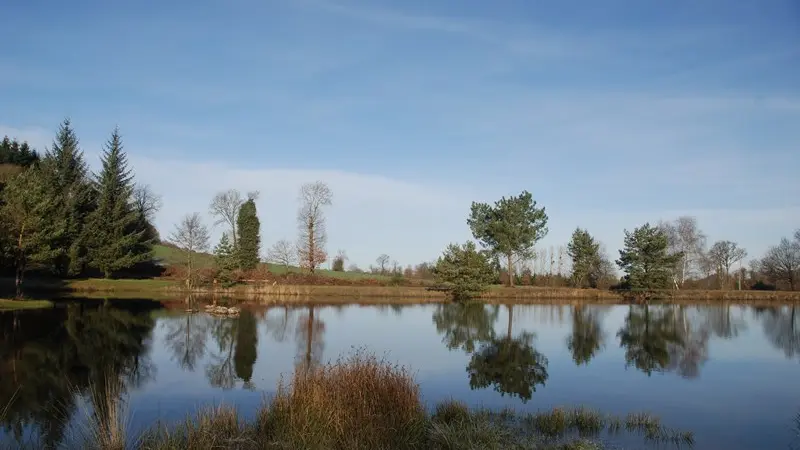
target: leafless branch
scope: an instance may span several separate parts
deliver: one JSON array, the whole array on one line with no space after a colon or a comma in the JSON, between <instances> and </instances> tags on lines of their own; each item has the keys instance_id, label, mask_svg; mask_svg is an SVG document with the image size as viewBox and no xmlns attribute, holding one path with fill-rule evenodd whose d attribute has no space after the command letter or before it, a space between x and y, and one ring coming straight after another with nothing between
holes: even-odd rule
<instances>
[{"instance_id":1,"label":"leafless branch","mask_svg":"<svg viewBox=\"0 0 800 450\"><path fill-rule=\"evenodd\" d=\"M300 265L313 273L316 268L327 259L325 248L327 238L325 226L325 219L322 207L332 205L332 193L329 187L322 181L304 184L301 188L299 198L301 205L297 217L299 232L297 249Z\"/></svg>"},{"instance_id":2,"label":"leafless branch","mask_svg":"<svg viewBox=\"0 0 800 450\"><path fill-rule=\"evenodd\" d=\"M194 273L194 257L196 253L207 250L209 246L210 239L207 227L203 224L199 213L196 212L191 214L187 214L176 227L169 237L169 241L187 253L187 286L191 287Z\"/></svg>"},{"instance_id":3,"label":"leafless branch","mask_svg":"<svg viewBox=\"0 0 800 450\"><path fill-rule=\"evenodd\" d=\"M155 214L162 208L162 200L161 196L155 193L149 185L145 184L139 184L134 187L132 194L132 200L137 211L151 223Z\"/></svg>"},{"instance_id":4,"label":"leafless branch","mask_svg":"<svg viewBox=\"0 0 800 450\"><path fill-rule=\"evenodd\" d=\"M234 189L220 192L215 195L212 200L209 207L210 214L217 218L213 225L227 224L230 229L234 247L237 247L237 235L236 231L237 217L239 209L244 202L239 191Z\"/></svg>"},{"instance_id":5,"label":"leafless branch","mask_svg":"<svg viewBox=\"0 0 800 450\"><path fill-rule=\"evenodd\" d=\"M282 239L275 243L268 252L267 259L270 262L281 265L287 268L295 263L295 258L297 253L294 245L289 240Z\"/></svg>"}]
</instances>

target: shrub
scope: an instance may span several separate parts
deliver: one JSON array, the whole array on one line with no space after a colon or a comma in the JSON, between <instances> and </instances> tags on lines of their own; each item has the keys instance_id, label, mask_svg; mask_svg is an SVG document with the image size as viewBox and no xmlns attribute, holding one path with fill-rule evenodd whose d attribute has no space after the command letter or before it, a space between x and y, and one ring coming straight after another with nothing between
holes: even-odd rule
<instances>
[{"instance_id":1,"label":"shrub","mask_svg":"<svg viewBox=\"0 0 800 450\"><path fill-rule=\"evenodd\" d=\"M259 422L273 430L278 441L288 443L290 448L325 449L363 449L413 448L420 442L425 431L426 415L420 399L418 386L407 369L378 359L373 355L358 350L349 357L321 367L304 370L300 369L295 372L288 386L281 382L268 412L261 416Z\"/></svg>"}]
</instances>

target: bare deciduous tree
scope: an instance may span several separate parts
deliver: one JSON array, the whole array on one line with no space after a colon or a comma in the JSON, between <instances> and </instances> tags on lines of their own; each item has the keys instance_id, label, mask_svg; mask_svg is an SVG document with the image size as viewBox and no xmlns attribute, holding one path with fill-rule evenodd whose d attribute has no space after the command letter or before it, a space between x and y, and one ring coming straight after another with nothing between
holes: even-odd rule
<instances>
[{"instance_id":1,"label":"bare deciduous tree","mask_svg":"<svg viewBox=\"0 0 800 450\"><path fill-rule=\"evenodd\" d=\"M323 207L332 205L332 192L325 182L318 181L311 183L304 184L301 188L299 197L301 204L297 217L299 231L298 244L298 254L301 266L313 273L317 267L327 259L325 248L327 239Z\"/></svg>"},{"instance_id":2,"label":"bare deciduous tree","mask_svg":"<svg viewBox=\"0 0 800 450\"><path fill-rule=\"evenodd\" d=\"M563 245L558 247L557 268L557 275L561 276L566 273L567 273L565 265L567 260L567 256L566 249Z\"/></svg>"},{"instance_id":3,"label":"bare deciduous tree","mask_svg":"<svg viewBox=\"0 0 800 450\"><path fill-rule=\"evenodd\" d=\"M226 224L230 227L233 247L237 248L237 225L238 212L244 201L239 191L235 189L219 192L213 198L209 206L210 214L218 219L214 223L214 225Z\"/></svg>"},{"instance_id":4,"label":"bare deciduous tree","mask_svg":"<svg viewBox=\"0 0 800 450\"><path fill-rule=\"evenodd\" d=\"M283 239L275 243L269 250L267 256L267 261L283 266L288 271L289 267L294 264L297 252L295 247L290 241Z\"/></svg>"},{"instance_id":5,"label":"bare deciduous tree","mask_svg":"<svg viewBox=\"0 0 800 450\"><path fill-rule=\"evenodd\" d=\"M156 212L160 210L162 206L162 200L161 196L155 193L149 185L145 184L139 184L134 187L132 194L132 199L136 210L149 221L152 221Z\"/></svg>"},{"instance_id":6,"label":"bare deciduous tree","mask_svg":"<svg viewBox=\"0 0 800 450\"><path fill-rule=\"evenodd\" d=\"M210 239L207 227L203 224L199 213L195 212L184 217L173 232L169 237L169 241L187 253L187 287L191 288L193 283L195 273L194 260L196 253L208 249Z\"/></svg>"},{"instance_id":7,"label":"bare deciduous tree","mask_svg":"<svg viewBox=\"0 0 800 450\"><path fill-rule=\"evenodd\" d=\"M797 279L800 275L800 230L797 230L793 242L786 238L782 238L780 244L770 248L761 262L760 266L765 275L775 282L784 282L789 284L791 291L795 290Z\"/></svg>"},{"instance_id":8,"label":"bare deciduous tree","mask_svg":"<svg viewBox=\"0 0 800 450\"><path fill-rule=\"evenodd\" d=\"M686 280L694 270L700 271L701 259L706 242L706 237L698 227L696 218L691 216L682 216L677 218L674 222L662 222L658 225L667 235L671 254L682 252L683 256L676 267L675 274L675 281L677 285L683 286Z\"/></svg>"},{"instance_id":9,"label":"bare deciduous tree","mask_svg":"<svg viewBox=\"0 0 800 450\"><path fill-rule=\"evenodd\" d=\"M389 255L385 254L381 254L376 260L380 274L385 274L386 272L386 267L389 262L390 258Z\"/></svg>"},{"instance_id":10,"label":"bare deciduous tree","mask_svg":"<svg viewBox=\"0 0 800 450\"><path fill-rule=\"evenodd\" d=\"M747 254L746 250L740 247L734 242L728 240L715 242L708 252L708 256L714 264L723 289L727 284L731 266L745 258Z\"/></svg>"}]
</instances>

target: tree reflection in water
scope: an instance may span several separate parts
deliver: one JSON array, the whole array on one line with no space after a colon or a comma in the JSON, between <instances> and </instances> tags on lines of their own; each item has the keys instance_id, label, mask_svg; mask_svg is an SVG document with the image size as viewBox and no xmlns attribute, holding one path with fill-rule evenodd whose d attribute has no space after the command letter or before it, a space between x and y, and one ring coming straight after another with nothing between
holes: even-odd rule
<instances>
[{"instance_id":1,"label":"tree reflection in water","mask_svg":"<svg viewBox=\"0 0 800 450\"><path fill-rule=\"evenodd\" d=\"M670 362L670 344L684 346L682 338L677 329L674 311L669 307L645 305L631 305L622 327L617 334L620 340L620 346L625 348L626 368L632 365L649 376L654 372L662 372L666 370Z\"/></svg>"},{"instance_id":2,"label":"tree reflection in water","mask_svg":"<svg viewBox=\"0 0 800 450\"><path fill-rule=\"evenodd\" d=\"M493 326L498 317L498 307L471 302L472 303L452 303L438 305L433 315L433 321L439 334L443 335L442 340L448 349L453 350L460 349L467 353L473 353L477 343L491 341L494 337L494 331Z\"/></svg>"},{"instance_id":3,"label":"tree reflection in water","mask_svg":"<svg viewBox=\"0 0 800 450\"><path fill-rule=\"evenodd\" d=\"M433 315L433 320L447 348L451 350L460 349L472 355L466 369L469 377L471 389L484 389L491 386L503 396L507 395L519 397L524 403L530 400L537 385L544 384L547 378L547 359L533 347L534 334L525 332L514 338L512 333L514 305L508 305L508 324L505 336L498 338L494 330L494 325L498 316L498 307L476 303L439 305Z\"/></svg>"},{"instance_id":4,"label":"tree reflection in water","mask_svg":"<svg viewBox=\"0 0 800 450\"><path fill-rule=\"evenodd\" d=\"M756 316L761 318L765 335L774 347L783 352L786 358L793 358L800 357L800 312L797 305L785 305L768 308L758 308L756 311Z\"/></svg>"},{"instance_id":5,"label":"tree reflection in water","mask_svg":"<svg viewBox=\"0 0 800 450\"><path fill-rule=\"evenodd\" d=\"M302 370L308 370L317 366L321 363L324 346L323 336L325 329L325 324L317 316L318 312L314 306L309 306L306 313L300 315L295 331L296 335L296 342L298 347L295 362L296 367Z\"/></svg>"},{"instance_id":6,"label":"tree reflection in water","mask_svg":"<svg viewBox=\"0 0 800 450\"><path fill-rule=\"evenodd\" d=\"M129 389L142 386L156 375L148 356L154 322L149 310L153 305L144 301L136 302L137 310L115 308L108 302L90 306L87 301L46 311L0 314L0 327L2 334L0 345L0 376L9 381L0 385L0 404L7 405L4 416L0 418L4 430L20 442L28 440L22 431L29 427L31 436L37 436L36 446L40 448L54 448L63 442L66 424L76 411L76 395L83 396L92 408L92 418L100 434L113 438L115 429L113 425L120 420L119 413L122 399Z\"/></svg>"},{"instance_id":7,"label":"tree reflection in water","mask_svg":"<svg viewBox=\"0 0 800 450\"><path fill-rule=\"evenodd\" d=\"M567 347L571 352L573 360L576 365L587 365L591 360L603 346L605 337L602 327L601 318L601 310L597 307L588 307L581 305L577 305L572 308L572 333L567 339Z\"/></svg>"}]
</instances>

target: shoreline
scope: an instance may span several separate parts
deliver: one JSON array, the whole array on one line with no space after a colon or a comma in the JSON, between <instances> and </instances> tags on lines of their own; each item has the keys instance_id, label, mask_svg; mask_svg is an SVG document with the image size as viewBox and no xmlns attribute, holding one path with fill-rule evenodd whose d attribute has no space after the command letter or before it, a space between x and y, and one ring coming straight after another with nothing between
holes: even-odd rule
<instances>
[{"instance_id":1,"label":"shoreline","mask_svg":"<svg viewBox=\"0 0 800 450\"><path fill-rule=\"evenodd\" d=\"M51 279L29 279L24 292L32 299L53 296L112 296L122 298L174 299L178 297L193 296L217 298L231 297L263 303L328 303L336 304L361 302L382 304L403 303L438 303L449 302L450 298L445 292L430 290L424 286L330 285L292 285L251 282L227 288L212 288L204 287L188 290L181 286L180 281L165 279L124 279L116 280L94 279L61 280ZM633 292L561 287L544 287L522 286L515 287L493 286L487 292L475 297L475 300L490 303L514 302L531 304L560 302L569 303L635 303L639 301ZM747 302L782 303L800 302L800 291L710 290L666 290L651 292L650 302L687 302L700 303ZM0 287L8 291L8 279L0 279Z\"/></svg>"}]
</instances>

